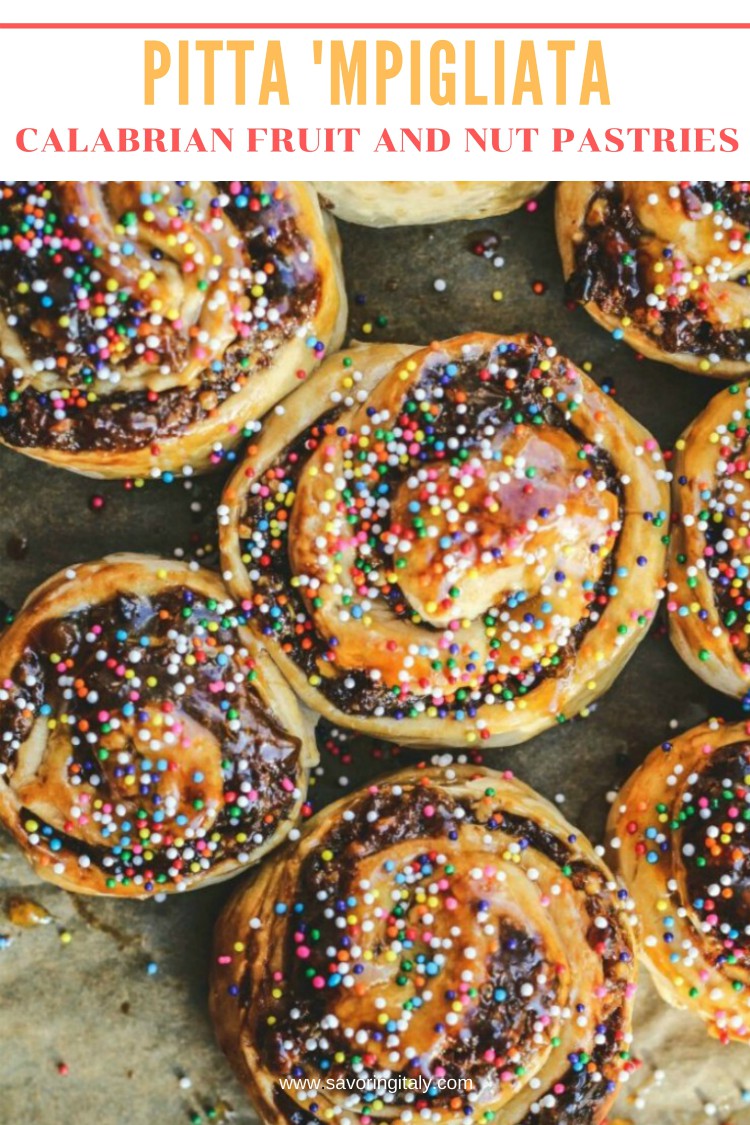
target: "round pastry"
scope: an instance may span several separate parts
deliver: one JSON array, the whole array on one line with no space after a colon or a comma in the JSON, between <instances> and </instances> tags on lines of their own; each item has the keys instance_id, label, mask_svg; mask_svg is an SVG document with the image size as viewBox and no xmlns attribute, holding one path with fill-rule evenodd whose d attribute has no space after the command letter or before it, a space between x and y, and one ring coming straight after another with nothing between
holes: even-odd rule
<instances>
[{"instance_id":1,"label":"round pastry","mask_svg":"<svg viewBox=\"0 0 750 1125\"><path fill-rule=\"evenodd\" d=\"M243 438L243 429L283 398L320 362L326 347L340 345L347 313L335 225L322 216L314 190L304 183L248 182L3 182L0 191L0 441L35 458L94 477L133 477L206 470L216 465Z\"/></svg>"},{"instance_id":2,"label":"round pastry","mask_svg":"<svg viewBox=\"0 0 750 1125\"><path fill-rule=\"evenodd\" d=\"M295 824L305 795L309 768L317 759L312 731L275 666L258 646L215 575L188 565L146 556L117 555L60 572L34 592L3 636L0 648L0 817L41 876L74 892L135 897L188 889L232 876L276 846Z\"/></svg>"},{"instance_id":3,"label":"round pastry","mask_svg":"<svg viewBox=\"0 0 750 1125\"><path fill-rule=\"evenodd\" d=\"M750 263L750 186L744 182L564 182L558 189L556 211L558 241L571 297L582 302L593 318L647 357L707 375L729 378L750 369L750 293L745 286Z\"/></svg>"},{"instance_id":4,"label":"round pastry","mask_svg":"<svg viewBox=\"0 0 750 1125\"><path fill-rule=\"evenodd\" d=\"M745 698L750 690L750 445L748 438L750 419L750 384L721 390L679 439L675 448L673 491L674 512L668 570L668 605L671 639L688 666L709 685L732 696Z\"/></svg>"},{"instance_id":5,"label":"round pastry","mask_svg":"<svg viewBox=\"0 0 750 1125\"><path fill-rule=\"evenodd\" d=\"M516 209L535 196L545 187L545 182L496 181L334 181L315 183L324 207L345 221L376 227L430 223L501 215Z\"/></svg>"},{"instance_id":6,"label":"round pastry","mask_svg":"<svg viewBox=\"0 0 750 1125\"><path fill-rule=\"evenodd\" d=\"M643 956L663 997L672 1005L695 1012L707 1023L710 1033L724 1041L750 1041L750 840L746 838L750 809L750 727L746 722L728 726L713 720L657 747L627 782L614 802L609 823L611 857L632 895L642 928Z\"/></svg>"},{"instance_id":7,"label":"round pastry","mask_svg":"<svg viewBox=\"0 0 750 1125\"><path fill-rule=\"evenodd\" d=\"M466 765L396 773L322 810L290 844L235 894L217 923L211 1003L218 1038L266 1125L366 1121L501 1121L506 1125L601 1123L627 1063L635 969L632 904L587 842L544 799L506 773Z\"/></svg>"},{"instance_id":8,"label":"round pastry","mask_svg":"<svg viewBox=\"0 0 750 1125\"><path fill-rule=\"evenodd\" d=\"M297 391L271 421L227 487L220 513L223 576L290 683L307 704L333 721L403 745L454 745L484 739L491 745L514 744L579 712L608 687L648 629L662 591L668 494L661 452L653 438L548 342L536 336L504 337L475 333L422 349L396 345L369 345L328 358L312 385Z\"/></svg>"}]
</instances>

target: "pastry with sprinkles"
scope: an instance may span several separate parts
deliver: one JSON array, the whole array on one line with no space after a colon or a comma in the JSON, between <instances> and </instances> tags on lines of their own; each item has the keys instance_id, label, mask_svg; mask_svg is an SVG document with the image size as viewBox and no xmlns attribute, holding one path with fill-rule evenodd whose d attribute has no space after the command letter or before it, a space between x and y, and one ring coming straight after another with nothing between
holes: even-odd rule
<instances>
[{"instance_id":1,"label":"pastry with sprinkles","mask_svg":"<svg viewBox=\"0 0 750 1125\"><path fill-rule=\"evenodd\" d=\"M345 221L375 227L388 227L397 225L430 224L454 220L498 216L517 209L537 195L545 186L545 182L503 181L335 181L315 183L324 207Z\"/></svg>"},{"instance_id":2,"label":"pastry with sprinkles","mask_svg":"<svg viewBox=\"0 0 750 1125\"><path fill-rule=\"evenodd\" d=\"M616 796L609 821L609 845L612 862L632 894L642 930L642 955L664 1000L678 1008L688 1010L704 1020L710 1034L723 1042L750 1042L750 843L746 832L750 814L750 724L726 724L713 719L655 748Z\"/></svg>"},{"instance_id":3,"label":"pastry with sprinkles","mask_svg":"<svg viewBox=\"0 0 750 1125\"><path fill-rule=\"evenodd\" d=\"M668 521L668 477L659 447L652 436L544 338L473 333L429 346L367 345L328 358L312 385L295 392L267 425L228 485L219 512L223 575L257 634L304 702L334 723L403 745L515 744L582 712L607 689L646 633L661 597Z\"/></svg>"},{"instance_id":4,"label":"pastry with sprinkles","mask_svg":"<svg viewBox=\"0 0 750 1125\"><path fill-rule=\"evenodd\" d=\"M378 781L324 810L232 897L217 925L210 999L217 1035L265 1125L377 1125L388 1121L441 1123L502 1121L506 1125L595 1125L603 1120L628 1065L636 961L632 903L585 839L544 799L508 774L466 765L408 770Z\"/></svg>"},{"instance_id":5,"label":"pastry with sprinkles","mask_svg":"<svg viewBox=\"0 0 750 1125\"><path fill-rule=\"evenodd\" d=\"M32 593L0 643L0 817L40 876L73 892L136 898L201 886L235 875L281 842L297 822L306 791L308 772L318 759L312 731L280 673L256 642L216 576L187 564L136 555L117 555L60 572Z\"/></svg>"},{"instance_id":6,"label":"pastry with sprinkles","mask_svg":"<svg viewBox=\"0 0 750 1125\"><path fill-rule=\"evenodd\" d=\"M673 528L669 553L667 606L672 641L683 659L698 676L715 689L750 703L750 440L750 384L734 385L718 393L677 442L673 464Z\"/></svg>"},{"instance_id":7,"label":"pastry with sprinkles","mask_svg":"<svg viewBox=\"0 0 750 1125\"><path fill-rule=\"evenodd\" d=\"M750 264L750 182L648 182L562 182L557 192L556 215L558 240L570 296L581 302L594 319L643 355L700 374L729 379L750 370L750 293L746 287Z\"/></svg>"},{"instance_id":8,"label":"pastry with sprinkles","mask_svg":"<svg viewBox=\"0 0 750 1125\"><path fill-rule=\"evenodd\" d=\"M303 182L45 182L3 181L0 190L0 441L26 455L94 477L144 478L206 471L225 462L261 416L299 384L342 339L347 305L334 223L321 213L315 192Z\"/></svg>"}]
</instances>

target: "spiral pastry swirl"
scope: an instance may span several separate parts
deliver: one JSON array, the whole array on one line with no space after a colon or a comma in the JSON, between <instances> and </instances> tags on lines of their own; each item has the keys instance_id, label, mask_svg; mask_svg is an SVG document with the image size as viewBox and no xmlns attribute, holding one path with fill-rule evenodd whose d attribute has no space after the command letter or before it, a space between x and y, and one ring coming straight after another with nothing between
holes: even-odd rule
<instances>
[{"instance_id":1,"label":"spiral pastry swirl","mask_svg":"<svg viewBox=\"0 0 750 1125\"><path fill-rule=\"evenodd\" d=\"M614 1096L628 1050L635 961L630 905L588 843L545 800L508 774L463 765L394 774L326 808L307 824L301 836L236 893L217 924L211 1002L218 1037L265 1123L279 1123L492 1120L497 1113L506 1125L600 1123Z\"/></svg>"},{"instance_id":2,"label":"spiral pastry swirl","mask_svg":"<svg viewBox=\"0 0 750 1125\"><path fill-rule=\"evenodd\" d=\"M605 690L646 632L661 593L668 496L662 457L655 440L552 346L540 337L501 337L475 333L422 349L390 345L364 347L328 359L312 385L292 395L228 485L220 512L223 576L299 696L333 722L404 744L431 745L483 739L496 746L518 742L578 712Z\"/></svg>"},{"instance_id":3,"label":"spiral pastry swirl","mask_svg":"<svg viewBox=\"0 0 750 1125\"><path fill-rule=\"evenodd\" d=\"M120 555L60 572L32 594L0 642L0 819L19 843L39 875L72 891L134 897L183 890L227 877L255 861L282 840L296 821L305 793L309 768L318 759L313 738L290 690L250 634L215 575L190 566L144 556Z\"/></svg>"},{"instance_id":4,"label":"spiral pastry swirl","mask_svg":"<svg viewBox=\"0 0 750 1125\"><path fill-rule=\"evenodd\" d=\"M663 997L674 1006L692 1011L706 1022L710 1034L724 1041L750 1042L750 841L747 837L750 818L750 728L747 723L729 725L713 720L657 747L627 782L614 802L609 824L611 858L633 896L643 932L643 956Z\"/></svg>"},{"instance_id":5,"label":"spiral pastry swirl","mask_svg":"<svg viewBox=\"0 0 750 1125\"><path fill-rule=\"evenodd\" d=\"M505 214L520 207L544 188L545 182L501 181L335 181L315 183L324 207L346 221L375 227L440 222L463 219L474 219Z\"/></svg>"},{"instance_id":6,"label":"spiral pastry swirl","mask_svg":"<svg viewBox=\"0 0 750 1125\"><path fill-rule=\"evenodd\" d=\"M340 344L347 312L334 225L322 216L314 191L303 183L249 182L3 182L0 186L0 441L26 454L91 476L130 477L205 470L218 464L241 440L244 428L291 391L319 362L327 346Z\"/></svg>"},{"instance_id":7,"label":"spiral pastry swirl","mask_svg":"<svg viewBox=\"0 0 750 1125\"><path fill-rule=\"evenodd\" d=\"M647 357L684 369L719 377L732 377L750 369L750 294L746 288L750 266L750 184L743 182L627 182L565 182L558 189L556 218L559 245L571 296L582 302L593 318Z\"/></svg>"},{"instance_id":8,"label":"spiral pastry swirl","mask_svg":"<svg viewBox=\"0 0 750 1125\"><path fill-rule=\"evenodd\" d=\"M668 608L671 640L688 666L710 686L744 700L750 691L750 467L750 384L734 385L716 395L675 444L673 492L673 524L668 567Z\"/></svg>"}]
</instances>

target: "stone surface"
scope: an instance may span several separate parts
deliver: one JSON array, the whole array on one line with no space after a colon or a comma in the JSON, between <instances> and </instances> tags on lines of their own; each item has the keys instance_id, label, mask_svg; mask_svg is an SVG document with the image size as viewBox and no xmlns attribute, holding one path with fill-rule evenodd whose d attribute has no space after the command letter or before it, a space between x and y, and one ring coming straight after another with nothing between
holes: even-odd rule
<instances>
[{"instance_id":1,"label":"stone surface","mask_svg":"<svg viewBox=\"0 0 750 1125\"><path fill-rule=\"evenodd\" d=\"M228 886L143 904L77 898L37 881L8 837L0 836L0 936L0 1003L0 1122L42 1125L175 1125L192 1120L231 1120L246 1125L255 1118L214 1042L206 1006L211 931ZM342 226L351 308L350 337L420 343L473 329L496 331L536 330L553 337L560 350L579 363L592 362L594 379L616 387L616 398L668 446L721 384L639 359L578 311L565 308L552 221L552 192L548 189L535 213L523 211L496 220L378 231ZM44 578L66 564L123 549L168 553L180 550L214 564L214 513L225 472L186 484L152 482L128 492L121 482L93 483L0 449L0 597L14 607ZM739 718L738 707L709 690L688 672L671 648L660 620L591 718L558 728L515 750L485 753L486 763L510 768L551 798L563 793L565 814L595 839L600 841L606 814L606 794L676 725L681 730L717 713ZM708 1042L697 1022L662 1008L644 982L636 1044L645 1059L628 1092L645 1089L643 1108L624 1094L620 1116L643 1125L685 1125L706 1119L703 1100L717 1103L717 1120L738 1124L749 1119L737 1113L743 1072L750 1073L744 1048L724 1050ZM311 795L317 807L342 789L342 775L352 785L409 759L409 753L361 754L346 766L324 749L321 774ZM6 914L12 896L22 894L49 910L51 922L27 929L13 925ZM490 230L497 235L501 269L472 249ZM101 511L90 510L94 495L106 500ZM663 1083L653 1082L653 1070L667 1069ZM543 282L544 293L534 293L532 283Z\"/></svg>"}]
</instances>

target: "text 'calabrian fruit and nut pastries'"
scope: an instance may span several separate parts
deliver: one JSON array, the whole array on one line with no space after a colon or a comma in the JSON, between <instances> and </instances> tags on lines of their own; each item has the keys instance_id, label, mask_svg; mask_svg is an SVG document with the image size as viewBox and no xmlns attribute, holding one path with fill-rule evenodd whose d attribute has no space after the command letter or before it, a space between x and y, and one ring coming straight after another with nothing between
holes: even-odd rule
<instances>
[{"instance_id":1,"label":"text 'calabrian fruit and nut pastries'","mask_svg":"<svg viewBox=\"0 0 750 1125\"><path fill-rule=\"evenodd\" d=\"M49 579L30 598L0 640L0 816L39 874L71 891L137 897L203 885L233 875L279 843L295 823L305 794L309 768L318 759L314 742L291 691L248 630L215 574L186 565L145 556L121 555L74 567Z\"/></svg>"},{"instance_id":2,"label":"text 'calabrian fruit and nut pastries'","mask_svg":"<svg viewBox=\"0 0 750 1125\"><path fill-rule=\"evenodd\" d=\"M440 222L501 215L516 209L539 193L545 187L545 182L499 181L356 181L315 182L324 207L346 221L377 227Z\"/></svg>"},{"instance_id":3,"label":"text 'calabrian fruit and nut pastries'","mask_svg":"<svg viewBox=\"0 0 750 1125\"><path fill-rule=\"evenodd\" d=\"M211 1002L218 1037L266 1125L336 1123L502 1121L504 1125L576 1125L602 1122L628 1061L635 964L632 904L587 842L544 799L506 773L458 766L397 773L328 807L307 824L296 844L287 846L233 897L217 924Z\"/></svg>"},{"instance_id":4,"label":"text 'calabrian fruit and nut pastries'","mask_svg":"<svg viewBox=\"0 0 750 1125\"><path fill-rule=\"evenodd\" d=\"M750 292L745 285L750 265L750 184L743 182L565 182L558 188L556 217L559 246L571 296L582 302L594 319L647 357L706 375L730 377L750 369Z\"/></svg>"},{"instance_id":5,"label":"text 'calabrian fruit and nut pastries'","mask_svg":"<svg viewBox=\"0 0 750 1125\"><path fill-rule=\"evenodd\" d=\"M333 222L322 216L314 189L303 183L249 182L3 182L0 190L0 441L30 456L92 476L131 477L206 470L217 464L242 439L244 428L291 391L318 364L327 346L340 344L347 310Z\"/></svg>"},{"instance_id":6,"label":"text 'calabrian fruit and nut pastries'","mask_svg":"<svg viewBox=\"0 0 750 1125\"><path fill-rule=\"evenodd\" d=\"M715 720L689 731L655 749L624 786L614 803L609 822L611 856L631 893L642 928L643 956L664 999L678 1008L689 1009L705 1021L711 1034L725 1041L750 1042L750 837L750 728L747 723L726 726Z\"/></svg>"},{"instance_id":7,"label":"text 'calabrian fruit and nut pastries'","mask_svg":"<svg viewBox=\"0 0 750 1125\"><path fill-rule=\"evenodd\" d=\"M750 402L750 384L732 386L716 395L676 443L673 471L673 521L668 572L668 605L671 639L689 667L712 687L742 699L750 693Z\"/></svg>"},{"instance_id":8,"label":"text 'calabrian fruit and nut pastries'","mask_svg":"<svg viewBox=\"0 0 750 1125\"><path fill-rule=\"evenodd\" d=\"M517 743L580 711L609 686L648 628L662 591L668 492L661 453L653 437L541 337L501 337L476 333L421 349L395 345L372 345L330 357L309 387L297 391L269 423L228 486L220 512L223 574L269 651L304 701L334 722L403 744L456 746L481 739L494 746Z\"/></svg>"}]
</instances>

